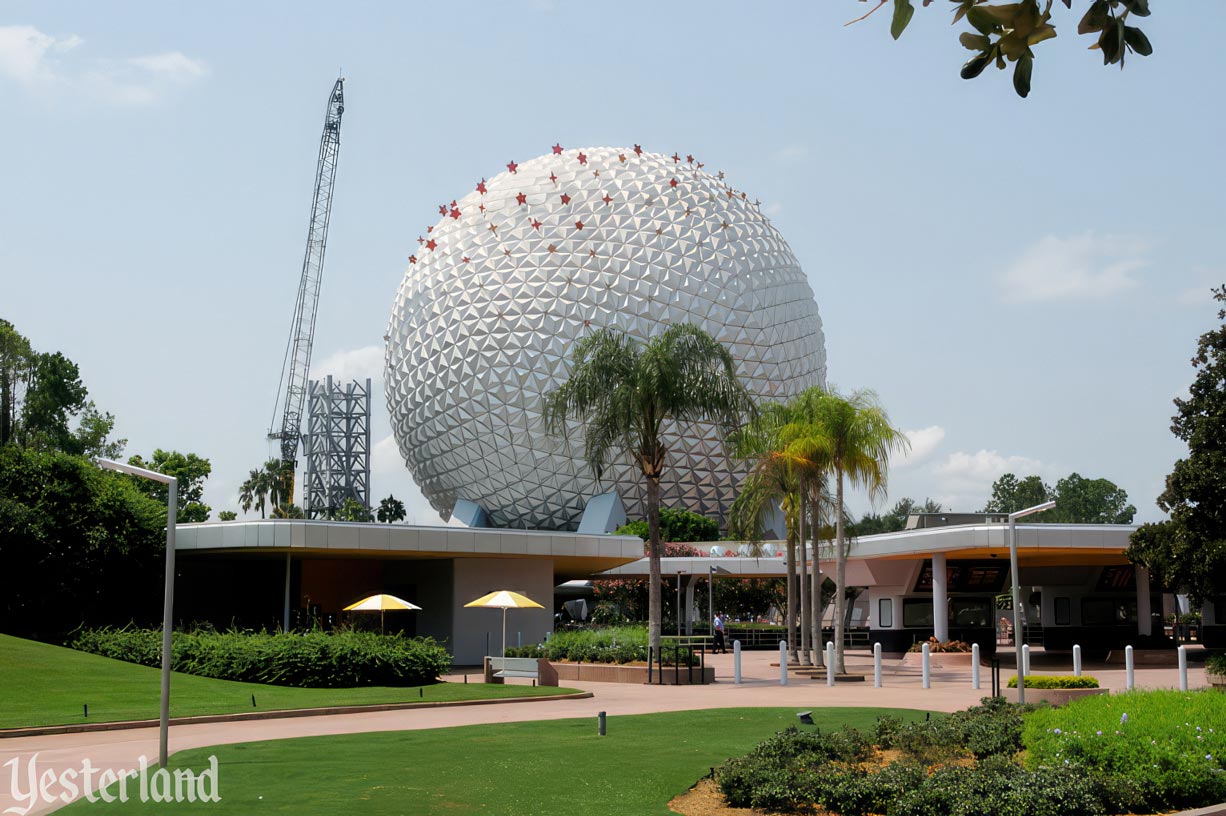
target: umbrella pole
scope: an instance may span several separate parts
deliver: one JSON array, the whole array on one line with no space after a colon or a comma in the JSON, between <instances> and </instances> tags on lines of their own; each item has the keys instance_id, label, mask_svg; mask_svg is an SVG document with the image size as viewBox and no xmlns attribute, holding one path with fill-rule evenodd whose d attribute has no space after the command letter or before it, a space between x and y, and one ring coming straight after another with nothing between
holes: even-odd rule
<instances>
[{"instance_id":1,"label":"umbrella pole","mask_svg":"<svg viewBox=\"0 0 1226 816\"><path fill-rule=\"evenodd\" d=\"M502 651L500 656L505 656L506 642L506 619L507 609L505 606L502 611Z\"/></svg>"},{"instance_id":2,"label":"umbrella pole","mask_svg":"<svg viewBox=\"0 0 1226 816\"><path fill-rule=\"evenodd\" d=\"M380 611L381 615L381 637L385 633L384 628L384 618L385 612L381 607Z\"/></svg>"}]
</instances>

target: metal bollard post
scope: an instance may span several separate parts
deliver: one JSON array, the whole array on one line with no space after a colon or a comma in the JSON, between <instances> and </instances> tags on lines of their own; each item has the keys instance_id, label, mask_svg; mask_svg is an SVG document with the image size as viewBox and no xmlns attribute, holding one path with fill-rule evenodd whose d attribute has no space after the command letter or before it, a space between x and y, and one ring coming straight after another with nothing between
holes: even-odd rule
<instances>
[{"instance_id":1,"label":"metal bollard post","mask_svg":"<svg viewBox=\"0 0 1226 816\"><path fill-rule=\"evenodd\" d=\"M972 688L976 690L980 689L980 646L975 642L972 646Z\"/></svg>"},{"instance_id":2,"label":"metal bollard post","mask_svg":"<svg viewBox=\"0 0 1226 816\"><path fill-rule=\"evenodd\" d=\"M1082 672L1082 659L1081 648L1079 644L1074 644L1073 649L1073 672L1074 676L1081 676Z\"/></svg>"},{"instance_id":3,"label":"metal bollard post","mask_svg":"<svg viewBox=\"0 0 1226 816\"><path fill-rule=\"evenodd\" d=\"M606 712L601 710L598 714L598 736L606 736Z\"/></svg>"},{"instance_id":4,"label":"metal bollard post","mask_svg":"<svg viewBox=\"0 0 1226 816\"><path fill-rule=\"evenodd\" d=\"M734 683L739 685L742 681L741 668L741 643L739 639L733 641L734 669Z\"/></svg>"},{"instance_id":5,"label":"metal bollard post","mask_svg":"<svg viewBox=\"0 0 1226 816\"><path fill-rule=\"evenodd\" d=\"M1001 697L1001 679L1000 675L1001 663L999 657L993 657L991 661L992 693L991 697Z\"/></svg>"},{"instance_id":6,"label":"metal bollard post","mask_svg":"<svg viewBox=\"0 0 1226 816\"><path fill-rule=\"evenodd\" d=\"M522 649L522 632L517 631L517 647Z\"/></svg>"},{"instance_id":7,"label":"metal bollard post","mask_svg":"<svg viewBox=\"0 0 1226 816\"><path fill-rule=\"evenodd\" d=\"M873 647L874 659L874 688L882 688L882 648L880 642L876 642Z\"/></svg>"},{"instance_id":8,"label":"metal bollard post","mask_svg":"<svg viewBox=\"0 0 1226 816\"><path fill-rule=\"evenodd\" d=\"M788 682L787 665L787 641L781 640L779 644L780 680L781 686L786 686Z\"/></svg>"},{"instance_id":9,"label":"metal bollard post","mask_svg":"<svg viewBox=\"0 0 1226 816\"><path fill-rule=\"evenodd\" d=\"M928 642L922 643L922 687L925 689L931 689L930 664L930 648Z\"/></svg>"},{"instance_id":10,"label":"metal bollard post","mask_svg":"<svg viewBox=\"0 0 1226 816\"><path fill-rule=\"evenodd\" d=\"M827 687L834 687L836 681L835 660L835 652L833 642L827 642L826 647L826 665Z\"/></svg>"},{"instance_id":11,"label":"metal bollard post","mask_svg":"<svg viewBox=\"0 0 1226 816\"><path fill-rule=\"evenodd\" d=\"M1020 673L1026 677L1030 676L1030 649L1029 644L1024 644L1022 647L1022 667L1020 667Z\"/></svg>"},{"instance_id":12,"label":"metal bollard post","mask_svg":"<svg viewBox=\"0 0 1226 816\"><path fill-rule=\"evenodd\" d=\"M1126 677L1126 688L1130 691L1135 689L1134 658L1133 647L1129 644L1125 649Z\"/></svg>"},{"instance_id":13,"label":"metal bollard post","mask_svg":"<svg viewBox=\"0 0 1226 816\"><path fill-rule=\"evenodd\" d=\"M1185 645L1180 645L1177 650L1178 654L1179 680L1179 687L1181 691L1188 691L1188 672L1187 653Z\"/></svg>"}]
</instances>

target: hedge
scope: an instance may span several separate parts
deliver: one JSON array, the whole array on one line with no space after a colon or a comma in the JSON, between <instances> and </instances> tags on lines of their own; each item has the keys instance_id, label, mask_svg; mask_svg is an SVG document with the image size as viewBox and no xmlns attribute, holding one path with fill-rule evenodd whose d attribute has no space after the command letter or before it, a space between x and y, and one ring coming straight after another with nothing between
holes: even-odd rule
<instances>
[{"instance_id":1,"label":"hedge","mask_svg":"<svg viewBox=\"0 0 1226 816\"><path fill-rule=\"evenodd\" d=\"M505 656L546 658L553 661L565 660L573 662L623 664L647 661L648 653L647 628L638 626L621 626L598 629L583 629L557 632L545 643L516 647L508 647L505 651ZM666 639L662 646L666 664L671 664L676 658L677 648ZM688 650L682 649L681 654L681 665L687 665L693 659Z\"/></svg>"},{"instance_id":2,"label":"hedge","mask_svg":"<svg viewBox=\"0 0 1226 816\"><path fill-rule=\"evenodd\" d=\"M185 673L212 678L290 686L324 688L345 688L361 686L414 686L434 683L451 664L451 655L432 639L351 631L268 634L263 632L200 630L174 633L172 644L172 669ZM127 627L78 630L67 644L76 649L147 666L160 666L162 630Z\"/></svg>"},{"instance_id":3,"label":"hedge","mask_svg":"<svg viewBox=\"0 0 1226 816\"><path fill-rule=\"evenodd\" d=\"M1098 679L1092 676L1040 675L1026 674L1026 688L1039 690L1052 689L1088 689L1100 687ZM1007 688L1017 688L1017 682L1016 675L1009 679Z\"/></svg>"},{"instance_id":4,"label":"hedge","mask_svg":"<svg viewBox=\"0 0 1226 816\"><path fill-rule=\"evenodd\" d=\"M1205 665L1206 672L1211 675L1226 676L1226 653L1219 652L1210 655L1206 658Z\"/></svg>"}]
</instances>

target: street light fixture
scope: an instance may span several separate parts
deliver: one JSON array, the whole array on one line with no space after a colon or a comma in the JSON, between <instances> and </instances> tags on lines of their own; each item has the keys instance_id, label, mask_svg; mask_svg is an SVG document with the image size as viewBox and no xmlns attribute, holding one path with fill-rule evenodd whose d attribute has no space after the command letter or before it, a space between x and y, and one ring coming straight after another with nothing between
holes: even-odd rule
<instances>
[{"instance_id":1,"label":"street light fixture","mask_svg":"<svg viewBox=\"0 0 1226 816\"><path fill-rule=\"evenodd\" d=\"M173 600L175 557L175 529L177 518L177 478L165 474L106 459L98 458L93 461L102 468L155 481L168 485L168 506L164 589L163 632L161 663L161 679L159 737L159 766L167 768L168 751L169 705L172 646Z\"/></svg>"},{"instance_id":2,"label":"street light fixture","mask_svg":"<svg viewBox=\"0 0 1226 816\"><path fill-rule=\"evenodd\" d=\"M1013 623L1017 677L1018 703L1025 703L1025 680L1024 675L1022 630L1020 622L1020 596L1018 554L1016 536L1016 521L1020 518L1051 509L1056 505L1056 501L1049 501L1012 513L1008 514L1013 613Z\"/></svg>"}]
</instances>

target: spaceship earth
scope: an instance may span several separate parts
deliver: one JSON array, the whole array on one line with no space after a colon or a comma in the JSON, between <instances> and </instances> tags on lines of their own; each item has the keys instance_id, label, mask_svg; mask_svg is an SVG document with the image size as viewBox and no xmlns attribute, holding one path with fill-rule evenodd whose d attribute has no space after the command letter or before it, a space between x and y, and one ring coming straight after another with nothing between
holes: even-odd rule
<instances>
[{"instance_id":1,"label":"spaceship earth","mask_svg":"<svg viewBox=\"0 0 1226 816\"><path fill-rule=\"evenodd\" d=\"M426 498L445 519L459 499L484 507L493 526L549 530L574 529L589 498L616 488L631 519L644 517L645 492L638 471L627 461L610 469L598 485L582 456L583 431L576 423L564 437L547 434L542 421L543 397L567 380L574 341L593 327L618 328L644 341L672 323L693 322L730 348L743 383L760 400L782 399L825 380L826 363L822 327L813 293L792 251L755 202L692 156L657 154L635 146L570 149L555 144L548 154L518 164L514 161L463 197L438 205L438 221L419 236L395 300L386 337L385 386L392 427L401 453ZM668 469L662 485L662 505L690 509L723 521L745 466L726 457L717 430L704 422L667 427Z\"/></svg>"}]
</instances>

